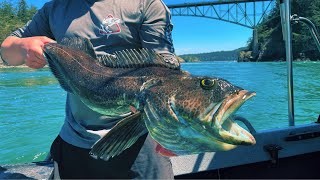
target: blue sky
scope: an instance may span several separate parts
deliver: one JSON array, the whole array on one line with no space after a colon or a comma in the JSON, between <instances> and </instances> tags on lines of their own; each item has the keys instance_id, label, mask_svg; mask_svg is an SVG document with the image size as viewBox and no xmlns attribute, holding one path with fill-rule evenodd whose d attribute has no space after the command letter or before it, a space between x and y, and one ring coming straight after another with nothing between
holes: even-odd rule
<instances>
[{"instance_id":1,"label":"blue sky","mask_svg":"<svg viewBox=\"0 0 320 180\"><path fill-rule=\"evenodd\" d=\"M209 52L227 50L233 50L246 45L247 41L252 35L252 30L248 28L233 24L221 21L204 18L194 17L185 17L173 16L172 21L174 25L173 33L173 37L175 49L178 55L184 54ZM27 0L27 3L34 5L39 8L49 0ZM165 4L184 3L190 1L198 1L196 0L164 0Z\"/></svg>"},{"instance_id":2,"label":"blue sky","mask_svg":"<svg viewBox=\"0 0 320 180\"><path fill-rule=\"evenodd\" d=\"M248 40L252 35L252 30L248 28L230 23L225 22L206 18L194 17L189 16L187 17L177 16L173 16L172 21L174 25L173 34L173 38L176 51L178 55L182 54L195 53L209 52L227 50L232 50L236 49L240 47L246 46ZM207 0L162 0L167 4L179 4L192 1L200 1L202 2Z\"/></svg>"}]
</instances>

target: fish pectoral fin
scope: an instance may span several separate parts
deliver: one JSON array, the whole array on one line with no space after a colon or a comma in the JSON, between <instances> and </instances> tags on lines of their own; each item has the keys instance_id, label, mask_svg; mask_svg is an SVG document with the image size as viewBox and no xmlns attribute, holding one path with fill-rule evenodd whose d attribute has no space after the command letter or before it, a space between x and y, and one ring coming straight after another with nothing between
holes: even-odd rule
<instances>
[{"instance_id":1,"label":"fish pectoral fin","mask_svg":"<svg viewBox=\"0 0 320 180\"><path fill-rule=\"evenodd\" d=\"M144 122L141 115L141 111L139 111L123 119L114 126L107 134L94 144L90 153L91 156L97 159L102 159L106 161L118 155L128 148L132 146L138 139L140 137L148 132Z\"/></svg>"}]
</instances>

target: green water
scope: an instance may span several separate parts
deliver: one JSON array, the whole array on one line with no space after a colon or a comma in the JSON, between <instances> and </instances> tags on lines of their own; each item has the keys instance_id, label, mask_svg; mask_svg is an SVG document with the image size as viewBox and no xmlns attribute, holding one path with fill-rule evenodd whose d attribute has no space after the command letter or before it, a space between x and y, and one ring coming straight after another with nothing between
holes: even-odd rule
<instances>
[{"instance_id":1,"label":"green water","mask_svg":"<svg viewBox=\"0 0 320 180\"><path fill-rule=\"evenodd\" d=\"M51 143L57 135L64 120L64 107L66 94L60 87L48 69L38 70L15 68L9 69L0 69L0 137L1 141L0 146L0 164L9 164L25 162L39 161L45 158L50 148ZM288 124L287 111L288 113L287 102L286 63L248 63L226 62L203 62L201 63L186 63L182 65L182 68L196 75L204 75L222 77L237 85L249 90L257 92L257 96L245 103L237 114L247 118L257 130L286 127ZM319 83L320 75L320 62L294 62L295 114L296 124L302 124L311 123L315 121L320 113L320 87Z\"/></svg>"}]
</instances>

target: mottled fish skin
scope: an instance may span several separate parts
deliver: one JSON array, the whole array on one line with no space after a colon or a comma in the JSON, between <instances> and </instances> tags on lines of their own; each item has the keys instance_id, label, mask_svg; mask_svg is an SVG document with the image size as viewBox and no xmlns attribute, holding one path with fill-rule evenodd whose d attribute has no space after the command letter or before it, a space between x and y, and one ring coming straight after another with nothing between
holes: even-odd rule
<instances>
[{"instance_id":1,"label":"mottled fish skin","mask_svg":"<svg viewBox=\"0 0 320 180\"><path fill-rule=\"evenodd\" d=\"M225 150L229 150L234 148L238 145L250 145L255 144L255 139L250 133L236 124L230 117L245 101L255 95L255 92L250 92L236 86L221 78L193 76L188 73L178 69L173 69L162 67L112 68L105 66L94 57L86 52L63 45L54 43L49 43L44 46L45 56L52 71L59 81L62 87L67 91L80 97L83 102L94 111L110 116L117 116L131 112L130 108L133 105L142 112L142 116L148 131L153 139L166 149L177 155L182 155Z\"/></svg>"},{"instance_id":2,"label":"mottled fish skin","mask_svg":"<svg viewBox=\"0 0 320 180\"><path fill-rule=\"evenodd\" d=\"M154 67L138 68L110 68L103 65L85 52L76 50L59 44L52 43L45 45L45 51L48 61L50 67L59 67L53 70L56 71L60 71L59 74L63 74L63 78L66 79L63 83L67 82L67 87L72 87L72 90L68 92L78 95L87 106L96 111L102 114L113 116L121 115L130 111L129 105L134 104L137 93L139 93L141 85L146 81L155 77L161 77L181 75L185 74L181 71L172 70L167 68Z\"/></svg>"}]
</instances>

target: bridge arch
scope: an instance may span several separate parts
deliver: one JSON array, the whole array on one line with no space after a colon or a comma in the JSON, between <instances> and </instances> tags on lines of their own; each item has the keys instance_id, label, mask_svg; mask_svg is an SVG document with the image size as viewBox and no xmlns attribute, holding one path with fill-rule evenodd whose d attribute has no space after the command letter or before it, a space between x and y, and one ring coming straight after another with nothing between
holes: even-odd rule
<instances>
[{"instance_id":1,"label":"bridge arch","mask_svg":"<svg viewBox=\"0 0 320 180\"><path fill-rule=\"evenodd\" d=\"M256 26L265 18L267 17L270 11L276 4L276 0L210 0L212 1L198 2L178 4L169 4L167 5L171 12L171 16L189 16L206 18L211 19L218 20L242 26L253 30L253 52L255 55L258 51L258 42Z\"/></svg>"},{"instance_id":2,"label":"bridge arch","mask_svg":"<svg viewBox=\"0 0 320 180\"><path fill-rule=\"evenodd\" d=\"M219 20L243 26L249 28L254 29L256 25L260 23L269 13L269 12L275 4L276 0L212 0L210 1L200 2L177 4L171 4L167 5L171 12L172 16L186 16L203 17L211 19Z\"/></svg>"}]
</instances>

